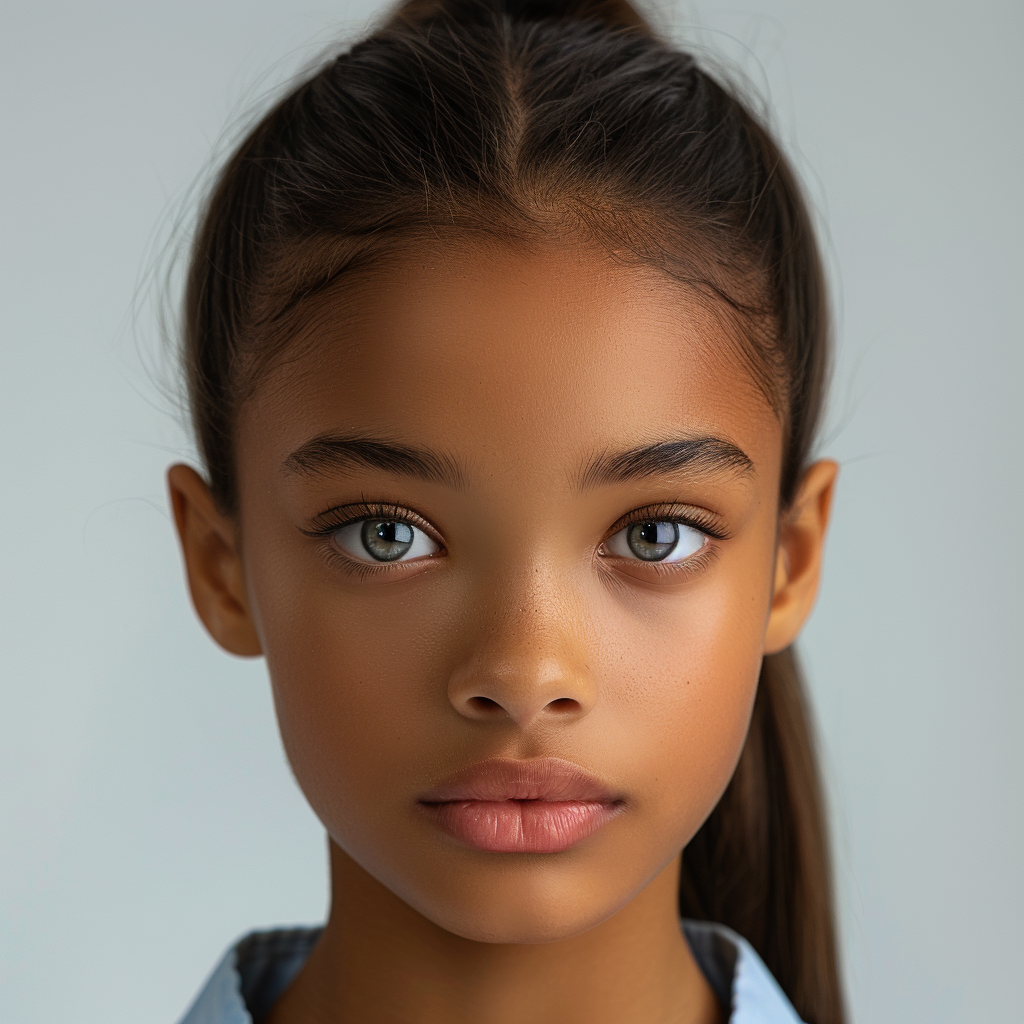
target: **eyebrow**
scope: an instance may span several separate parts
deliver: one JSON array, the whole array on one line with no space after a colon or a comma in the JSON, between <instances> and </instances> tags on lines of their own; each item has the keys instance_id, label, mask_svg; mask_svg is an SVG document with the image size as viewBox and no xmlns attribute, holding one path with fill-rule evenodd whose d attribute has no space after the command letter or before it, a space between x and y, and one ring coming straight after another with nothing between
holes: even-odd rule
<instances>
[{"instance_id":1,"label":"eyebrow","mask_svg":"<svg viewBox=\"0 0 1024 1024\"><path fill-rule=\"evenodd\" d=\"M464 490L466 486L466 475L456 460L445 454L430 449L387 440L358 436L323 434L309 440L289 455L282 464L285 471L305 475L318 475L347 470L354 466L361 466L394 474L419 478L458 490Z\"/></svg>"},{"instance_id":2,"label":"eyebrow","mask_svg":"<svg viewBox=\"0 0 1024 1024\"><path fill-rule=\"evenodd\" d=\"M394 474L418 478L462 491L467 488L467 476L458 461L443 452L399 442L354 435L322 434L307 441L286 458L283 465L284 471L309 476L343 472L357 465ZM749 457L733 443L712 435L660 441L615 452L604 452L591 459L577 477L580 491L604 485L669 474L685 469L702 473L744 475L752 474L755 468Z\"/></svg>"},{"instance_id":3,"label":"eyebrow","mask_svg":"<svg viewBox=\"0 0 1024 1024\"><path fill-rule=\"evenodd\" d=\"M605 452L591 459L578 478L580 491L602 485L625 482L657 475L666 475L684 469L707 474L727 473L742 476L754 474L754 466L750 458L734 443L712 436L700 436L665 440L617 452Z\"/></svg>"}]
</instances>

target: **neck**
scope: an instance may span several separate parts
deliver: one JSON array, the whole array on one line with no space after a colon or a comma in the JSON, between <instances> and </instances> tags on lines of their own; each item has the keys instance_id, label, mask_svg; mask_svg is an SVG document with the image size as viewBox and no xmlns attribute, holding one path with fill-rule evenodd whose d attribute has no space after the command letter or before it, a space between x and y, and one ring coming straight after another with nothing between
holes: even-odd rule
<instances>
[{"instance_id":1,"label":"neck","mask_svg":"<svg viewBox=\"0 0 1024 1024\"><path fill-rule=\"evenodd\" d=\"M679 858L674 859L633 900L602 923L572 938L541 944L504 944L472 941L443 930L404 902L331 844L332 908L324 931L300 975L274 1008L267 1024L487 1024L649 1024L721 1024L726 1019L679 928L677 905Z\"/></svg>"}]
</instances>

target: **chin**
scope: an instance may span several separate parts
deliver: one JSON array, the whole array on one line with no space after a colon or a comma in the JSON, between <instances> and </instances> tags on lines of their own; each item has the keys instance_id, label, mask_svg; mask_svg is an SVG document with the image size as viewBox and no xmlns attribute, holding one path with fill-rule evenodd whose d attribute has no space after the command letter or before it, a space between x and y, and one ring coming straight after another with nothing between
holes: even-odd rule
<instances>
[{"instance_id":1,"label":"chin","mask_svg":"<svg viewBox=\"0 0 1024 1024\"><path fill-rule=\"evenodd\" d=\"M457 891L405 894L406 902L437 926L453 934L472 941L499 944L540 944L572 939L606 920L630 900L633 893L617 894L612 886L594 891L594 887L581 882L574 884L571 878L554 879L549 877L529 880L511 875L495 883L492 878L476 884L464 875Z\"/></svg>"},{"instance_id":2,"label":"chin","mask_svg":"<svg viewBox=\"0 0 1024 1024\"><path fill-rule=\"evenodd\" d=\"M460 912L450 907L439 908L439 913L426 915L438 926L467 940L496 944L542 944L570 939L587 931L615 912L613 907L603 914L581 914L578 909L572 914L560 913L544 907L510 907L492 906L477 913Z\"/></svg>"}]
</instances>

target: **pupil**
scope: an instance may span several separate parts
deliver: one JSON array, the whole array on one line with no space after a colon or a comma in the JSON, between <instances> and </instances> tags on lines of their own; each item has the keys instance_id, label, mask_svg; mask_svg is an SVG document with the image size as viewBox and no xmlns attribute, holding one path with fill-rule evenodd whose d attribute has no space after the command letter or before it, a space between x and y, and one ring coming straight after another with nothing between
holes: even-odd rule
<instances>
[{"instance_id":1,"label":"pupil","mask_svg":"<svg viewBox=\"0 0 1024 1024\"><path fill-rule=\"evenodd\" d=\"M378 561L392 561L402 557L411 548L414 538L413 529L409 524L397 521L368 520L363 523L362 538L365 549Z\"/></svg>"},{"instance_id":2,"label":"pupil","mask_svg":"<svg viewBox=\"0 0 1024 1024\"><path fill-rule=\"evenodd\" d=\"M648 521L632 525L627 534L627 542L633 553L642 560L649 561L661 560L671 552L678 540L678 524L670 522Z\"/></svg>"}]
</instances>

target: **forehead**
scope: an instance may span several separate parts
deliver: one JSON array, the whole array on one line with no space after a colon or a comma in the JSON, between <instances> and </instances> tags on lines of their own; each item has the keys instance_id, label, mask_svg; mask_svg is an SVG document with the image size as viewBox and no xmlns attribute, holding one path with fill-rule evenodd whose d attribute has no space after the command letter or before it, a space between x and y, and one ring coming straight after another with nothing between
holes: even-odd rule
<instances>
[{"instance_id":1,"label":"forehead","mask_svg":"<svg viewBox=\"0 0 1024 1024\"><path fill-rule=\"evenodd\" d=\"M596 450L683 433L712 434L738 444L756 464L777 462L782 432L773 411L746 371L738 330L714 302L652 268L625 265L586 247L552 243L514 249L500 243L477 243L417 249L347 279L311 303L293 340L244 406L239 421L239 456L254 446L280 460L310 438L327 431L385 436L456 452L468 463L519 465L532 460L549 473Z\"/></svg>"}]
</instances>

